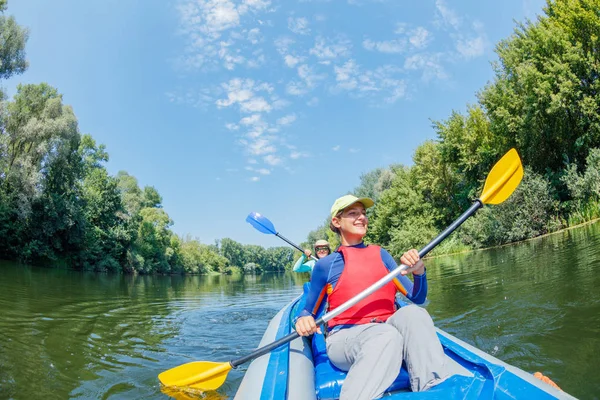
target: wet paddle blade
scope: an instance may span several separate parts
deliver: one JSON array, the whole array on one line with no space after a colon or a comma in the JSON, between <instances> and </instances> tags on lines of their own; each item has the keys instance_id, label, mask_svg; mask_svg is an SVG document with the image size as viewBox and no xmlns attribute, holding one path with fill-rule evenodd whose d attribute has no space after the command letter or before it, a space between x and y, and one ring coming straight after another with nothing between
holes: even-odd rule
<instances>
[{"instance_id":1,"label":"wet paddle blade","mask_svg":"<svg viewBox=\"0 0 600 400\"><path fill-rule=\"evenodd\" d=\"M216 390L225 382L228 372L233 368L229 362L219 362L199 361L184 364L161 373L158 377L162 384L169 387L189 387L205 391Z\"/></svg>"},{"instance_id":2,"label":"wet paddle blade","mask_svg":"<svg viewBox=\"0 0 600 400\"><path fill-rule=\"evenodd\" d=\"M506 153L494 166L488 175L484 187L480 200L485 204L499 204L505 201L513 193L520 183L523 177L523 167L517 151L513 148Z\"/></svg>"},{"instance_id":3,"label":"wet paddle blade","mask_svg":"<svg viewBox=\"0 0 600 400\"><path fill-rule=\"evenodd\" d=\"M246 217L246 222L250 223L254 228L263 233L268 234L272 234L276 235L277 232L272 222L268 219L260 214L256 212L252 212Z\"/></svg>"}]
</instances>

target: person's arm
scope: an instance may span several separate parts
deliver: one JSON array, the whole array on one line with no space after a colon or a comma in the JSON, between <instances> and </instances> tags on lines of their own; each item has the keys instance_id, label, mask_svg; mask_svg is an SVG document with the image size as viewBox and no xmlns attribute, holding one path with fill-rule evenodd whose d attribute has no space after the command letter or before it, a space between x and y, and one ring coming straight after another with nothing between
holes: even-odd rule
<instances>
[{"instance_id":1,"label":"person's arm","mask_svg":"<svg viewBox=\"0 0 600 400\"><path fill-rule=\"evenodd\" d=\"M313 272L311 276L310 288L306 296L306 300L304 309L300 311L294 322L296 326L296 329L301 336L306 336L318 331L314 320L316 313L323 301L325 301L328 275L328 271L325 266L325 264L318 260L315 265Z\"/></svg>"},{"instance_id":2,"label":"person's arm","mask_svg":"<svg viewBox=\"0 0 600 400\"><path fill-rule=\"evenodd\" d=\"M310 259L306 260L306 256L304 254L296 263L293 268L293 271L296 272L300 273L305 272L312 272L313 269L316 262L315 260Z\"/></svg>"},{"instance_id":3,"label":"person's arm","mask_svg":"<svg viewBox=\"0 0 600 400\"><path fill-rule=\"evenodd\" d=\"M305 268L304 263L307 259L306 255L303 252L301 256L298 260L297 260L293 267L293 271L296 272L308 272Z\"/></svg>"},{"instance_id":4,"label":"person's arm","mask_svg":"<svg viewBox=\"0 0 600 400\"><path fill-rule=\"evenodd\" d=\"M414 283L407 277L403 275L398 276L397 279L406 290L406 297L412 302L416 304L423 304L426 300L428 288L426 275L426 271L424 270L422 275L413 274ZM397 264L393 258L383 247L381 250L381 257L387 269L391 271L397 268Z\"/></svg>"}]
</instances>

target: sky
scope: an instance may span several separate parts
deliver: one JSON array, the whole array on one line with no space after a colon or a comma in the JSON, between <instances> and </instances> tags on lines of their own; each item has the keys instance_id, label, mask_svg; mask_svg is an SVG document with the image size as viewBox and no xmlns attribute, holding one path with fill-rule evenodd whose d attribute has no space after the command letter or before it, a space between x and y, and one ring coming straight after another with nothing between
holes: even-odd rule
<instances>
[{"instance_id":1,"label":"sky","mask_svg":"<svg viewBox=\"0 0 600 400\"><path fill-rule=\"evenodd\" d=\"M299 244L327 218L334 200L358 187L361 174L392 164L412 165L414 150L425 141L437 138L431 121L441 121L477 102L477 92L494 79L495 44L513 34L515 23L537 18L545 4L544 0L463 1L437 0L170 0L9 0L6 14L14 16L19 24L28 28L30 37L26 48L29 70L1 83L11 97L19 83L50 83L63 95L63 103L73 106L81 131L107 147L110 159L106 166L111 175L123 170L136 177L140 186L154 186L162 196L164 209L174 221L173 232L210 244L226 236L244 244L258 244L266 247L285 245L278 237L257 232L244 219L253 210L269 218L282 235Z\"/></svg>"}]
</instances>

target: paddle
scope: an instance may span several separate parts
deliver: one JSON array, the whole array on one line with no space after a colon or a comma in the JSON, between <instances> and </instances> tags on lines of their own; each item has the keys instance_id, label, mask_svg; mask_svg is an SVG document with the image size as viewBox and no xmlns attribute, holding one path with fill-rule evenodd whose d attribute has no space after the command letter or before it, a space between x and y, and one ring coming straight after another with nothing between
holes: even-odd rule
<instances>
[{"instance_id":1,"label":"paddle","mask_svg":"<svg viewBox=\"0 0 600 400\"><path fill-rule=\"evenodd\" d=\"M173 368L160 374L158 379L166 386L190 387L203 390L215 390L223 384L229 370L267 353L274 349L299 337L298 332L294 332L245 356L228 362L210 362L206 361L192 362ZM428 253L485 204L498 204L503 202L512 194L519 184L523 176L523 168L519 157L515 149L510 149L494 166L487 177L481 197L474 202L470 208L466 211L432 241L418 252L421 258ZM371 286L343 304L316 321L317 326L325 323L343 312L382 287L408 267L404 265L400 265ZM271 223L267 232L274 233L274 228ZM269 220L258 218L263 222Z\"/></svg>"},{"instance_id":2,"label":"paddle","mask_svg":"<svg viewBox=\"0 0 600 400\"><path fill-rule=\"evenodd\" d=\"M277 236L304 254L304 250L277 232L273 224L270 220L263 216L259 213L255 212L252 212L247 216L246 221L259 231L266 234L273 234ZM318 259L311 254L311 258L317 261Z\"/></svg>"}]
</instances>

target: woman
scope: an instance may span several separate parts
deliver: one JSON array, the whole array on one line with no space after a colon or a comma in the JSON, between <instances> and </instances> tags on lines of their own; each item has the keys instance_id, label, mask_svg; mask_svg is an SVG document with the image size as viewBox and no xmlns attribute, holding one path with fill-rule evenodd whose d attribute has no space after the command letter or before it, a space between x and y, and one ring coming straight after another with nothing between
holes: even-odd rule
<instances>
[{"instance_id":1,"label":"woman","mask_svg":"<svg viewBox=\"0 0 600 400\"><path fill-rule=\"evenodd\" d=\"M426 390L447 378L446 359L430 316L425 309L412 305L395 309L395 295L398 290L404 293L413 303L422 304L426 299L427 283L424 265L416 250L412 249L402 254L401 263L409 267L396 282L391 282L328 322L327 353L331 362L337 367L348 372L341 391L340 400L380 398L396 378L404 359L410 378L411 390L416 391ZM313 271L305 308L300 313L295 325L298 333L305 336L322 331L315 325L314 314L326 297L331 311L373 284L397 266L390 254L376 245L364 245L363 239L367 232L368 222L365 209L375 205L371 199L346 195L336 200L331 209L330 229L339 235L341 244L337 251L317 262ZM406 276L409 272L413 274L414 285Z\"/></svg>"},{"instance_id":2,"label":"woman","mask_svg":"<svg viewBox=\"0 0 600 400\"><path fill-rule=\"evenodd\" d=\"M305 249L303 254L301 256L296 262L293 267L293 272L312 272L316 261L310 258L312 253L310 249ZM317 240L314 244L314 249L316 256L320 259L327 256L331 253L331 249L328 242L325 240Z\"/></svg>"}]
</instances>

